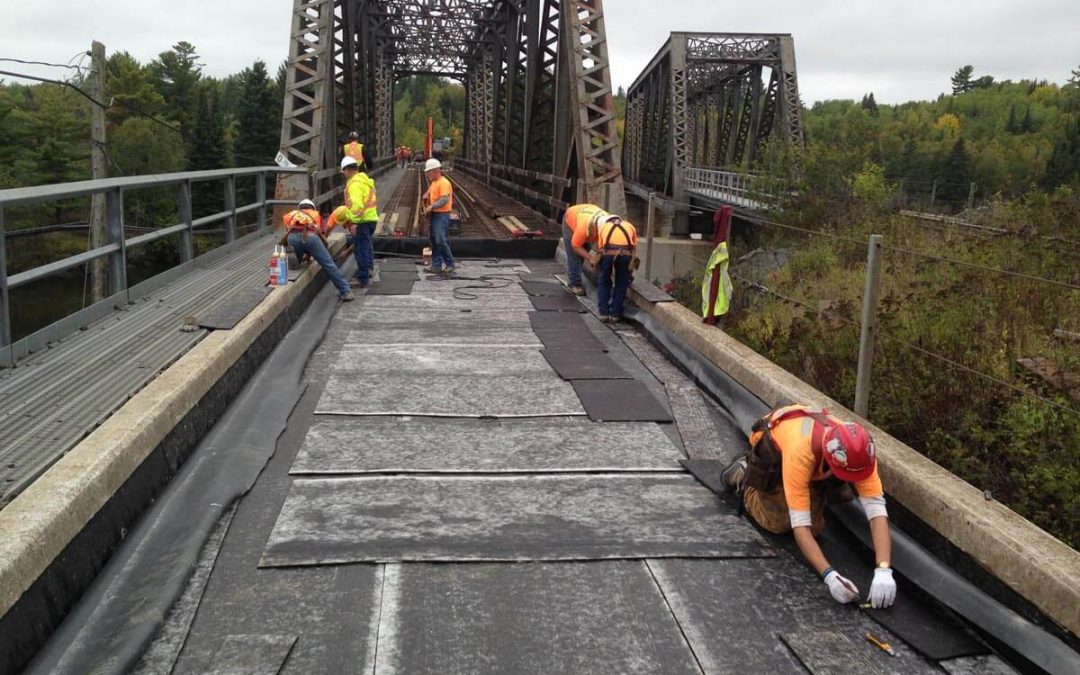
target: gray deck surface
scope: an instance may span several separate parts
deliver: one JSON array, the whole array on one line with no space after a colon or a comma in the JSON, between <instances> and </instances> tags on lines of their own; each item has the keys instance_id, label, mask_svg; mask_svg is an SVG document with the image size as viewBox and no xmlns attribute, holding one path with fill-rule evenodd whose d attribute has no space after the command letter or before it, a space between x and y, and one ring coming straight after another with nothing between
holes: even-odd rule
<instances>
[{"instance_id":1,"label":"gray deck surface","mask_svg":"<svg viewBox=\"0 0 1080 675\"><path fill-rule=\"evenodd\" d=\"M205 673L229 646L230 636L297 636L281 673L807 673L782 636L812 631L836 630L856 646L849 664L866 660L882 672L943 672L857 608L836 606L825 587L781 539L761 536L734 508L675 467L678 458L705 459L732 456L745 443L732 420L630 325L604 326L591 313L580 315L586 329L616 365L673 413L674 424L594 422L585 417L482 419L324 414L332 404L359 407L392 400L400 408L445 404L467 410L498 397L501 411L533 415L563 406L561 394L529 389L531 382L561 381L542 359L527 313L534 309L521 289L480 291L477 301L452 300L452 281L415 283L412 295L371 297L343 306L308 365L309 385L260 480L221 527L226 536L210 541L189 589L169 617L138 673ZM441 546L479 558L504 558L508 549L519 562L402 562L413 552ZM542 561L561 549L602 558L599 544L611 544L636 560ZM382 563L317 565L326 542L349 554L333 561L379 559ZM868 630L891 642L901 655L895 659L869 646L862 637ZM483 274L483 263L462 261L459 274ZM547 262L528 265L540 276L561 271ZM281 561L300 567L259 567L283 551ZM452 318L449 310L474 309L472 321ZM625 471L625 467L648 462L648 472Z\"/></svg>"},{"instance_id":2,"label":"gray deck surface","mask_svg":"<svg viewBox=\"0 0 1080 675\"><path fill-rule=\"evenodd\" d=\"M266 282L266 259L274 239L269 235L241 244L233 254L210 263L124 308L46 349L21 360L15 369L0 369L0 508L8 502L162 371L209 333L203 328L188 333L180 330L187 317L227 323L252 309L254 294L261 294ZM240 290L241 306L233 307L235 295L223 292L227 289Z\"/></svg>"}]
</instances>

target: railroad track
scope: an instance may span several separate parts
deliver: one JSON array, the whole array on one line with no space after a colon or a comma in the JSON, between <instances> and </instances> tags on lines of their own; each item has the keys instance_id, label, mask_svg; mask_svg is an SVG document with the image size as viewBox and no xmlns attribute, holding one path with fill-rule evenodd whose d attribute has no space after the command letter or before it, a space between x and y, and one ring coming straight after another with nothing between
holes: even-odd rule
<instances>
[{"instance_id":1,"label":"railroad track","mask_svg":"<svg viewBox=\"0 0 1080 675\"><path fill-rule=\"evenodd\" d=\"M420 171L417 167L409 165L386 205L380 205L382 220L376 234L387 236L393 236L395 232L400 230L405 236L418 236L420 215L421 185Z\"/></svg>"},{"instance_id":2,"label":"railroad track","mask_svg":"<svg viewBox=\"0 0 1080 675\"><path fill-rule=\"evenodd\" d=\"M452 172L447 174L455 188L456 207L462 215L462 232L463 236L503 239L512 239L515 230L543 231L545 238L559 235L550 225L537 213L508 196L461 172Z\"/></svg>"}]
</instances>

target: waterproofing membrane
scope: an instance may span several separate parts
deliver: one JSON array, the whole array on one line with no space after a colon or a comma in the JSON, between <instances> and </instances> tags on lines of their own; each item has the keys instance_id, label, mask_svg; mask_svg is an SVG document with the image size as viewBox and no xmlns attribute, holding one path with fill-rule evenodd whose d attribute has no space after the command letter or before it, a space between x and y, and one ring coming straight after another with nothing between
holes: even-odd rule
<instances>
[{"instance_id":1,"label":"waterproofing membrane","mask_svg":"<svg viewBox=\"0 0 1080 675\"><path fill-rule=\"evenodd\" d=\"M581 330L573 329L568 330L559 328L551 329L537 329L533 332L547 350L579 350L593 352L604 352L604 345L584 326Z\"/></svg>"},{"instance_id":2,"label":"waterproofing membrane","mask_svg":"<svg viewBox=\"0 0 1080 675\"><path fill-rule=\"evenodd\" d=\"M210 667L207 671L207 675L277 675L280 671L297 640L296 635L229 635L223 642Z\"/></svg>"},{"instance_id":3,"label":"waterproofing membrane","mask_svg":"<svg viewBox=\"0 0 1080 675\"><path fill-rule=\"evenodd\" d=\"M357 386L369 388L383 386L384 380L396 377L418 375L489 375L542 376L551 374L551 368L537 347L454 345L371 345L351 343L343 346L334 364L335 371L341 375L343 380Z\"/></svg>"},{"instance_id":4,"label":"waterproofing membrane","mask_svg":"<svg viewBox=\"0 0 1080 675\"><path fill-rule=\"evenodd\" d=\"M783 639L809 671L815 675L885 675L893 670L886 669L884 661L892 657L871 645L866 640L857 641L842 633L828 630L815 630L782 634ZM868 650L876 650L878 654L873 654Z\"/></svg>"},{"instance_id":5,"label":"waterproofing membrane","mask_svg":"<svg viewBox=\"0 0 1080 675\"><path fill-rule=\"evenodd\" d=\"M942 661L939 665L950 675L1019 675L1018 671L1014 669L995 655L986 655L984 656L974 656Z\"/></svg>"},{"instance_id":6,"label":"waterproofing membrane","mask_svg":"<svg viewBox=\"0 0 1080 675\"><path fill-rule=\"evenodd\" d=\"M578 300L576 296L568 295L563 295L559 296L530 296L530 300L537 311L574 312L586 312L585 308Z\"/></svg>"},{"instance_id":7,"label":"waterproofing membrane","mask_svg":"<svg viewBox=\"0 0 1080 675\"><path fill-rule=\"evenodd\" d=\"M414 279L396 279L392 278L374 282L367 291L367 295L388 295L393 296L410 295L416 282Z\"/></svg>"},{"instance_id":8,"label":"waterproofing membrane","mask_svg":"<svg viewBox=\"0 0 1080 675\"><path fill-rule=\"evenodd\" d=\"M203 545L225 510L250 488L275 450L276 441L303 390L301 378L306 360L319 343L338 304L335 291L327 286L320 291L299 324L285 337L136 526L42 652L26 672L43 674L126 673L132 668L186 584L199 557Z\"/></svg>"},{"instance_id":9,"label":"waterproofing membrane","mask_svg":"<svg viewBox=\"0 0 1080 675\"><path fill-rule=\"evenodd\" d=\"M571 313L536 311L530 311L528 314L531 327L536 331L543 330L551 330L574 331L585 334L590 332L585 322L583 313Z\"/></svg>"},{"instance_id":10,"label":"waterproofing membrane","mask_svg":"<svg viewBox=\"0 0 1080 675\"><path fill-rule=\"evenodd\" d=\"M622 423L596 424L580 418L519 419L507 420L319 417L311 427L300 452L290 470L291 474L442 473L515 473L649 471L679 471L682 453L657 425L649 423Z\"/></svg>"},{"instance_id":11,"label":"waterproofing membrane","mask_svg":"<svg viewBox=\"0 0 1080 675\"><path fill-rule=\"evenodd\" d=\"M350 372L335 371L331 376L317 410L317 414L464 417L533 417L583 415L584 411L572 387L553 373L531 376L425 375L382 379L377 386L359 386Z\"/></svg>"},{"instance_id":12,"label":"waterproofing membrane","mask_svg":"<svg viewBox=\"0 0 1080 675\"><path fill-rule=\"evenodd\" d=\"M639 421L672 422L673 418L668 410L653 396L644 383L638 381L594 380L575 380L572 384L590 418L595 421Z\"/></svg>"},{"instance_id":13,"label":"waterproofing membrane","mask_svg":"<svg viewBox=\"0 0 1080 675\"><path fill-rule=\"evenodd\" d=\"M546 260L553 258L561 238L511 239L481 239L452 237L450 243L455 258L493 258L541 259ZM422 255L423 249L430 246L430 240L425 237L398 238L394 237L374 237L373 244L376 253L416 256Z\"/></svg>"},{"instance_id":14,"label":"waterproofing membrane","mask_svg":"<svg viewBox=\"0 0 1080 675\"><path fill-rule=\"evenodd\" d=\"M382 612L391 619L380 629L376 673L615 673L696 675L701 672L643 561L609 561L600 563L431 565L419 564L387 566L399 573L397 610Z\"/></svg>"},{"instance_id":15,"label":"waterproofing membrane","mask_svg":"<svg viewBox=\"0 0 1080 675\"><path fill-rule=\"evenodd\" d=\"M542 355L560 377L566 380L583 380L602 379L621 380L632 379L630 375L617 366L613 360L603 351L576 349L543 349Z\"/></svg>"},{"instance_id":16,"label":"waterproofing membrane","mask_svg":"<svg viewBox=\"0 0 1080 675\"><path fill-rule=\"evenodd\" d=\"M631 287L633 291L637 292L642 298L648 302L652 303L673 302L674 298L657 286L644 280L639 279L635 279L632 283Z\"/></svg>"},{"instance_id":17,"label":"waterproofing membrane","mask_svg":"<svg viewBox=\"0 0 1080 675\"><path fill-rule=\"evenodd\" d=\"M494 561L589 560L668 557L725 557L768 556L774 554L753 528L687 475L655 474L539 475L520 477L449 477L413 476L295 480L265 548L260 566L322 565L336 563L416 561Z\"/></svg>"},{"instance_id":18,"label":"waterproofing membrane","mask_svg":"<svg viewBox=\"0 0 1080 675\"><path fill-rule=\"evenodd\" d=\"M519 285L531 296L564 297L573 297L561 284L555 283L522 281Z\"/></svg>"},{"instance_id":19,"label":"waterproofing membrane","mask_svg":"<svg viewBox=\"0 0 1080 675\"><path fill-rule=\"evenodd\" d=\"M273 290L269 287L262 287L242 289L231 292L228 299L223 303L215 305L213 309L206 314L199 317L199 327L217 330L227 330L233 328Z\"/></svg>"},{"instance_id":20,"label":"waterproofing membrane","mask_svg":"<svg viewBox=\"0 0 1080 675\"><path fill-rule=\"evenodd\" d=\"M533 332L514 323L477 322L456 318L460 316L468 318L468 314L455 314L450 317L438 317L428 314L411 323L391 324L363 323L371 314L361 314L360 324L349 336L349 342L374 345L490 345L541 346L541 342Z\"/></svg>"},{"instance_id":21,"label":"waterproofing membrane","mask_svg":"<svg viewBox=\"0 0 1080 675\"><path fill-rule=\"evenodd\" d=\"M523 312L534 309L525 295L496 295L486 292L477 293L475 299L460 299L444 294L434 295L420 295L415 292L408 296L385 297L375 296L368 296L363 303L364 310L373 309L390 309L406 313L410 311L416 312L418 316L426 318L426 312L434 310L453 310L465 312L482 311Z\"/></svg>"},{"instance_id":22,"label":"waterproofing membrane","mask_svg":"<svg viewBox=\"0 0 1080 675\"><path fill-rule=\"evenodd\" d=\"M863 637L868 630L890 642L899 650L896 672L922 674L940 673L934 666L903 646L889 633L853 608L835 603L817 575L793 555L784 554L771 559L675 560L649 561L650 569L706 673L783 673L802 672L798 659L779 639L778 633L833 630L850 636L868 646Z\"/></svg>"}]
</instances>

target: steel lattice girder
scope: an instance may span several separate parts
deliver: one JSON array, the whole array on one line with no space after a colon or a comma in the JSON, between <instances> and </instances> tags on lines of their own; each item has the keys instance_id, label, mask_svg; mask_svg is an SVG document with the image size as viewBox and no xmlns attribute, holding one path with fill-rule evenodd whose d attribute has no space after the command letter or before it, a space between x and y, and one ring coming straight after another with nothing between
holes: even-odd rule
<instances>
[{"instance_id":1,"label":"steel lattice girder","mask_svg":"<svg viewBox=\"0 0 1080 675\"><path fill-rule=\"evenodd\" d=\"M775 34L673 33L628 91L627 143L624 148L623 167L626 178L685 202L681 181L683 170L695 162L722 168L739 168L755 165L770 138L780 138L793 148L797 159L804 143L792 36ZM764 79L766 70L770 73L767 86Z\"/></svg>"},{"instance_id":2,"label":"steel lattice girder","mask_svg":"<svg viewBox=\"0 0 1080 675\"><path fill-rule=\"evenodd\" d=\"M619 160L602 0L294 0L281 148L288 161L311 168L321 193L335 179L340 137L354 129L378 159L393 154L393 84L396 78L418 73L460 79L467 88L466 155L472 160L531 169L573 180L568 192L556 196L567 201L603 201L605 184L612 185L613 208L622 209L622 174Z\"/></svg>"}]
</instances>

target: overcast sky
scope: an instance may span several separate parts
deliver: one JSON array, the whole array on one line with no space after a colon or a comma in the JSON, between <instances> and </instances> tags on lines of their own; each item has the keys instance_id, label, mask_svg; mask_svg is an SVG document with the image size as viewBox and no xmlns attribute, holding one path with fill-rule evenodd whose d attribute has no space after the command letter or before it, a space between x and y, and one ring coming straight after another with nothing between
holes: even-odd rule
<instances>
[{"instance_id":1,"label":"overcast sky","mask_svg":"<svg viewBox=\"0 0 1080 675\"><path fill-rule=\"evenodd\" d=\"M1080 0L814 0L773 0L766 2L711 0L606 0L605 6L614 84L629 86L671 31L782 32L794 35L802 98L807 102L835 98L858 98L872 90L880 103L933 98L950 88L949 77L960 65L974 64L977 76L989 74L999 79L1044 78L1062 84L1080 64ZM181 39L196 44L207 74L222 76L263 58L273 69L286 55L292 0L167 0L39 0L29 3L1 0L0 24L10 27L0 39L0 56L65 63L93 38L104 42L109 51L127 50L144 62ZM0 62L0 69L49 75L53 70Z\"/></svg>"}]
</instances>

